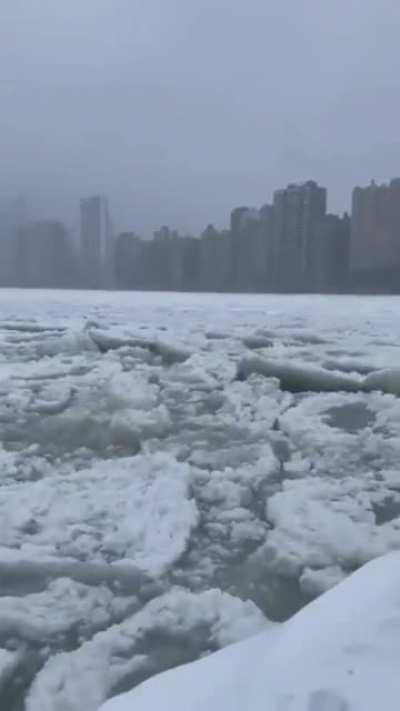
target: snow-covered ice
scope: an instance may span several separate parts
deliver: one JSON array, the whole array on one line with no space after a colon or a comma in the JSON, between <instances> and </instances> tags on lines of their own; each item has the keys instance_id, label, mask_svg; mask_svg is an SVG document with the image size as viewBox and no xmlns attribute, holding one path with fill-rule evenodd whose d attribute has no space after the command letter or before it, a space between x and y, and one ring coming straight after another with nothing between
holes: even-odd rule
<instances>
[{"instance_id":1,"label":"snow-covered ice","mask_svg":"<svg viewBox=\"0 0 400 711\"><path fill-rule=\"evenodd\" d=\"M66 474L0 488L0 536L3 544L23 554L27 552L32 561L50 555L90 562L130 563L154 577L161 574L181 556L187 545L191 531L198 523L198 513L196 504L189 494L190 468L188 464L178 462L168 454L160 453L129 458L109 459L95 464L89 469L82 469Z\"/></svg>"},{"instance_id":2,"label":"snow-covered ice","mask_svg":"<svg viewBox=\"0 0 400 711\"><path fill-rule=\"evenodd\" d=\"M94 710L110 696L129 689L157 672L202 656L267 627L265 635L275 636L277 625L370 560L400 548L400 475L399 298L390 298L1 291L0 307L0 708L18 711L26 704L28 711L74 711L82 707ZM337 703L314 695L312 711L322 711L315 703ZM281 708L291 711L289 696Z\"/></svg>"}]
</instances>

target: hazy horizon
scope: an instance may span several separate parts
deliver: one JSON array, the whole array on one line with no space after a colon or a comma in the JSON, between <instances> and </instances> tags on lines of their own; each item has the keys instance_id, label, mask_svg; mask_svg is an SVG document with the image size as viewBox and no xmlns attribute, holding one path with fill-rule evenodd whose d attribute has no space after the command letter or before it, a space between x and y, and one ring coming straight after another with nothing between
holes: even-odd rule
<instances>
[{"instance_id":1,"label":"hazy horizon","mask_svg":"<svg viewBox=\"0 0 400 711\"><path fill-rule=\"evenodd\" d=\"M293 181L313 178L328 188L330 211L348 211L353 185L389 179L400 173L400 150L397 121L400 100L397 63L400 7L388 0L339 0L333 5L305 0L283 7L267 0L232 3L227 0L203 0L201 4L186 0L149 0L145 5L134 0L86 0L55 3L48 0L3 0L0 15L0 143L3 167L0 183L0 195L27 194L38 216L57 217L72 227L77 225L79 197L99 192L108 194L116 230L132 229L146 236L163 223L197 234L209 221L220 227L227 225L231 208L239 204L260 205L270 200L274 189Z\"/></svg>"}]
</instances>

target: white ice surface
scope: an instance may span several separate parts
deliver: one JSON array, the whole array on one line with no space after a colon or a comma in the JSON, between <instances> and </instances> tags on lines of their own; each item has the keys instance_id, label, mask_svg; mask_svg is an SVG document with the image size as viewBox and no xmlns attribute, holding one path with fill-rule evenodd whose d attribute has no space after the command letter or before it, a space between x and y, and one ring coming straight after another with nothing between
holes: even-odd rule
<instances>
[{"instance_id":1,"label":"white ice surface","mask_svg":"<svg viewBox=\"0 0 400 711\"><path fill-rule=\"evenodd\" d=\"M266 616L279 621L374 557L400 547L400 403L398 385L400 335L399 298L90 293L0 291L0 622L0 648L16 656L14 711L35 688L52 710L60 687L66 686L62 703L90 707L93 692L100 703L115 688L126 688L170 665L192 659L225 643L227 638L213 638L204 590L219 589L241 604L239 598L253 600ZM160 624L166 635L159 655L154 635L165 609L156 605L177 586L200 608L195 634L189 621L178 636L179 614L171 612L171 626ZM137 615L154 604L145 642L129 635L129 659L112 655L115 627L121 640ZM247 372L245 381L236 379L240 361L254 358L274 364L269 372ZM297 376L301 392L280 389L278 375ZM327 383L334 388L350 383L358 392L310 392ZM116 678L103 671L110 662ZM79 665L92 671L78 676Z\"/></svg>"}]
</instances>

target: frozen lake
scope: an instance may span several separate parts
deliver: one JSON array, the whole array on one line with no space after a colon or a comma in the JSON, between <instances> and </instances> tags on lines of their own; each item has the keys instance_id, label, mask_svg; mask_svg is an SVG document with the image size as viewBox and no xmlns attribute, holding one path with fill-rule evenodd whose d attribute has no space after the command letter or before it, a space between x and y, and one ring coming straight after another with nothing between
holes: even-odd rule
<instances>
[{"instance_id":1,"label":"frozen lake","mask_svg":"<svg viewBox=\"0 0 400 711\"><path fill-rule=\"evenodd\" d=\"M400 368L400 297L280 296L0 291L0 300L0 708L9 711L95 711L104 699L167 667L201 656L262 629L266 618L280 621L368 560L400 546L400 386L396 372L382 376L380 371Z\"/></svg>"}]
</instances>

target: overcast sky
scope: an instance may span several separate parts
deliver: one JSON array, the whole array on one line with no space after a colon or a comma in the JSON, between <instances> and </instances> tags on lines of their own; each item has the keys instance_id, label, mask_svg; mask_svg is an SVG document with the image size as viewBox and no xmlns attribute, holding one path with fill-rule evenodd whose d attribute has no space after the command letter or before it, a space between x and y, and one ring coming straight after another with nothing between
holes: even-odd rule
<instances>
[{"instance_id":1,"label":"overcast sky","mask_svg":"<svg viewBox=\"0 0 400 711\"><path fill-rule=\"evenodd\" d=\"M61 217L74 224L79 196L100 191L109 194L115 225L148 234L159 224L166 223L197 233L208 221L220 226L226 225L231 207L240 204L259 205L271 199L273 188L312 177L328 187L330 210L349 209L351 187L376 178L381 181L400 174L400 0L184 0L0 0L0 192L5 196L24 190L45 215Z\"/></svg>"}]
</instances>

